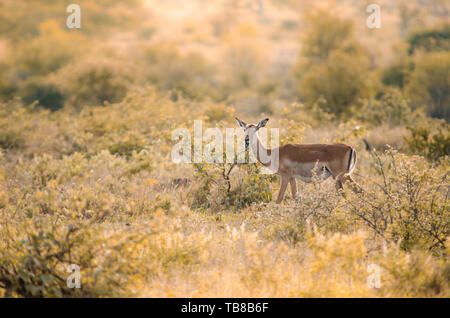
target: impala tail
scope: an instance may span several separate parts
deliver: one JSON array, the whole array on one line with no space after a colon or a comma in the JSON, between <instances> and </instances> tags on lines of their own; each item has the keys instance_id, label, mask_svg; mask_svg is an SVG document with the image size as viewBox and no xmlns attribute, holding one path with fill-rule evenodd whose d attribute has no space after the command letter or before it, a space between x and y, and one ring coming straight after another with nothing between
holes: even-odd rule
<instances>
[{"instance_id":1,"label":"impala tail","mask_svg":"<svg viewBox=\"0 0 450 318\"><path fill-rule=\"evenodd\" d=\"M353 171L356 165L357 158L356 157L356 152L352 147L350 151L348 166L348 170L347 168L349 174L351 174Z\"/></svg>"}]
</instances>

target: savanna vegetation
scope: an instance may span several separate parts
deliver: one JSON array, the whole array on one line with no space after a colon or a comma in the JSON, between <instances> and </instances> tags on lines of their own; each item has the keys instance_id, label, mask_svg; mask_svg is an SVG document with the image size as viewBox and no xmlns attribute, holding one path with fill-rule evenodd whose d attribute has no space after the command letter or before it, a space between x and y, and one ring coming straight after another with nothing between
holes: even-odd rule
<instances>
[{"instance_id":1,"label":"savanna vegetation","mask_svg":"<svg viewBox=\"0 0 450 318\"><path fill-rule=\"evenodd\" d=\"M65 1L1 1L0 6L0 296L9 297L450 297L450 210L449 205L450 181L450 34L448 1L380 1L382 20L381 29L368 29L366 23L368 2L264 0L261 8L250 0L216 1L99 1L81 0L82 29L68 29L65 23L68 15ZM193 132L193 120L202 120L205 127L236 127L235 115L253 123L270 116L269 127L280 127L280 143L346 143L357 149L358 157L354 178L364 191L336 193L332 180L299 184L299 197L287 195L280 206L272 201L280 186L278 177L259 173L259 164L208 163L176 163L171 160L173 130L181 127ZM71 263L81 268L81 288L69 288L67 281ZM379 272L379 289L367 283Z\"/></svg>"}]
</instances>

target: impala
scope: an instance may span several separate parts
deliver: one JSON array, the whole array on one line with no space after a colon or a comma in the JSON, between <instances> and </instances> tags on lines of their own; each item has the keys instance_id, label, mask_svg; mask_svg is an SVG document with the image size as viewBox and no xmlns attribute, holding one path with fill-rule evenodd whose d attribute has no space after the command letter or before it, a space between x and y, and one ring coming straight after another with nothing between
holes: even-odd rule
<instances>
[{"instance_id":1,"label":"impala","mask_svg":"<svg viewBox=\"0 0 450 318\"><path fill-rule=\"evenodd\" d=\"M324 180L331 176L336 180L336 190L338 191L343 188L343 184L348 181L355 185L350 175L354 170L356 163L356 151L350 146L343 144L286 144L274 149L266 149L260 141L258 137L257 131L266 125L269 119L267 118L261 121L257 125L251 124L247 124L236 117L239 126L244 129L245 137L245 148L251 147L253 153L259 161L266 167L271 166L274 160L279 160L273 172L281 176L281 186L276 203L281 203L285 193L288 183L290 183L292 194L295 197L297 193L296 178L306 182L310 182L315 174L319 180ZM264 155L270 160L261 160ZM278 154L278 158L274 158L273 154ZM357 192L356 187L352 187L353 191Z\"/></svg>"}]
</instances>

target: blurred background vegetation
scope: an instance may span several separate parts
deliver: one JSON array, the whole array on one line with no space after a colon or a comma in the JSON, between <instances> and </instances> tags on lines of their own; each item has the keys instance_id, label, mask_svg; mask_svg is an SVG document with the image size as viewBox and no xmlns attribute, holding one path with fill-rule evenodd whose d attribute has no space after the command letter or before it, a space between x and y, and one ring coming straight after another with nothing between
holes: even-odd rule
<instances>
[{"instance_id":1,"label":"blurred background vegetation","mask_svg":"<svg viewBox=\"0 0 450 318\"><path fill-rule=\"evenodd\" d=\"M449 238L450 70L450 5L448 0L381 0L381 29L369 29L366 24L368 1L232 0L128 0L80 0L82 29L68 29L66 7L73 1L49 0L1 0L0 5L0 296L128 296L307 297L336 296L371 297L450 296ZM280 128L281 142L330 143L343 141L358 150L358 162L355 178L366 191L362 197L348 193L346 197L330 196L332 185L302 185L300 201L288 197L281 208L270 202L279 185L276 177L260 175L254 165L176 165L170 160L172 130L180 126L192 130L193 119L201 119L211 127L235 127L234 115L251 122L270 116L269 126ZM84 288L72 291L65 285L66 265L73 263L81 265ZM383 267L383 289L373 291L366 284L368 260Z\"/></svg>"},{"instance_id":2,"label":"blurred background vegetation","mask_svg":"<svg viewBox=\"0 0 450 318\"><path fill-rule=\"evenodd\" d=\"M382 28L370 29L365 25L367 0L355 4L351 1L323 2L315 6L306 1L263 1L260 9L259 2L251 0L166 2L136 0L123 2L108 0L79 2L82 10L82 29L69 29L65 26L67 1L7 1L0 4L0 99L6 101L19 95L27 105L35 101L39 106L55 110L65 106L80 109L87 105L120 102L131 90L150 85L162 91L174 90L194 100L210 99L232 105L240 112L251 115L280 113L285 106L295 101L304 102L306 109L316 106L338 118L348 118L364 114L368 104L379 102L387 91L396 88L411 110L421 110L431 117L450 120L449 79L449 54L450 30L447 1L382 1Z\"/></svg>"}]
</instances>

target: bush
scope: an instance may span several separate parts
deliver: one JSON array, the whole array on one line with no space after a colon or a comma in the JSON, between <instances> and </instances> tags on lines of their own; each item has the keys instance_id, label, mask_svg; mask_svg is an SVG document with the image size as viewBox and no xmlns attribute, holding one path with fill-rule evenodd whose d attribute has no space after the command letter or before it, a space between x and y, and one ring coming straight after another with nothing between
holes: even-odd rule
<instances>
[{"instance_id":1,"label":"bush","mask_svg":"<svg viewBox=\"0 0 450 318\"><path fill-rule=\"evenodd\" d=\"M427 112L431 117L443 118L450 122L450 76L450 52L436 52L425 54L417 58L414 70L409 77L408 82L405 88L414 106L419 106L426 105Z\"/></svg>"},{"instance_id":2,"label":"bush","mask_svg":"<svg viewBox=\"0 0 450 318\"><path fill-rule=\"evenodd\" d=\"M22 148L25 144L26 139L25 135L26 131L24 131L27 126L26 120L23 118L28 114L28 110L23 107L20 101L14 101L7 103L0 103L0 147L4 149L15 149Z\"/></svg>"},{"instance_id":3,"label":"bush","mask_svg":"<svg viewBox=\"0 0 450 318\"><path fill-rule=\"evenodd\" d=\"M20 105L19 101L1 105L0 132L13 132L21 141L0 152L0 296L19 297L83 297L184 296L251 297L350 296L357 297L422 296L445 297L449 294L445 253L448 253L448 163L446 159L431 163L420 157L387 152L383 154L360 151L362 129L353 121L339 125L321 122L313 130L309 126L309 115L293 104L282 119L274 118L281 131L282 142L309 142L345 142L358 148L358 162L354 177L365 191L359 195L345 190L344 196L336 195L333 181L300 183L298 197L292 200L289 189L282 206L272 202L272 192L280 190L276 176L258 174L258 165L204 164L193 166L171 163L172 131L177 127L191 128L192 118L206 118L211 126L217 118L225 116L217 125L236 126L227 120L229 108L221 104L186 101L182 96L175 102L169 94L160 94L150 89L141 93L129 94L123 102L105 107L86 107L80 112L65 107L57 112ZM381 269L382 289L372 289L367 286L367 264L378 264ZM81 289L72 289L67 286L69 264L79 265L81 270ZM378 131L385 139L389 132Z\"/></svg>"},{"instance_id":4,"label":"bush","mask_svg":"<svg viewBox=\"0 0 450 318\"><path fill-rule=\"evenodd\" d=\"M125 97L139 73L136 70L133 65L124 61L119 58L114 59L106 57L86 57L84 60L70 64L63 69L58 75L58 84L60 89L67 97L69 103L78 107L89 105L102 105L105 103L118 103Z\"/></svg>"},{"instance_id":5,"label":"bush","mask_svg":"<svg viewBox=\"0 0 450 318\"><path fill-rule=\"evenodd\" d=\"M297 91L301 99L306 103L307 107L312 108L315 103L325 111L339 117L347 117L361 106L359 99L368 96L369 90L369 61L366 54L354 37L352 21L333 16L330 10L320 9L309 15L308 20L310 27L304 41L304 46L302 50L302 58L294 69L297 79Z\"/></svg>"},{"instance_id":6,"label":"bush","mask_svg":"<svg viewBox=\"0 0 450 318\"><path fill-rule=\"evenodd\" d=\"M272 176L263 175L259 173L259 169L256 165L252 164L241 165L224 163L212 165L206 164L195 164L196 172L196 177L198 180L198 185L194 192L194 198L191 206L195 209L207 209L214 212L229 208L237 210L247 206L253 203L268 202L272 199L272 196L268 180L270 180ZM232 173L235 168L240 171L233 174Z\"/></svg>"},{"instance_id":7,"label":"bush","mask_svg":"<svg viewBox=\"0 0 450 318\"><path fill-rule=\"evenodd\" d=\"M183 55L180 50L176 45L169 43L160 43L147 47L142 47L140 51L141 57L145 72L145 77L154 85L163 91L168 91L173 90L181 93L184 97L197 98L202 98L206 96L216 95L210 91L210 87L214 85L214 69L200 53L192 52Z\"/></svg>"},{"instance_id":8,"label":"bush","mask_svg":"<svg viewBox=\"0 0 450 318\"><path fill-rule=\"evenodd\" d=\"M11 99L17 91L18 87L17 88L18 83L14 83L9 77L10 77L10 67L1 64L1 61L0 64L0 102L2 101L6 101Z\"/></svg>"},{"instance_id":9,"label":"bush","mask_svg":"<svg viewBox=\"0 0 450 318\"><path fill-rule=\"evenodd\" d=\"M308 31L305 36L304 43L305 48L302 53L309 61L315 64L325 62L333 51L340 50L348 53L357 49L357 44L355 41L353 33L353 21L333 15L333 10L328 9L319 9L310 13L306 18L307 22L309 25Z\"/></svg>"},{"instance_id":10,"label":"bush","mask_svg":"<svg viewBox=\"0 0 450 318\"><path fill-rule=\"evenodd\" d=\"M378 99L370 99L365 104L358 115L359 118L373 126L378 126L385 125L393 127L416 122L420 117L425 118L425 114L419 111L413 112L407 101L400 90L395 88L389 88L384 91Z\"/></svg>"},{"instance_id":11,"label":"bush","mask_svg":"<svg viewBox=\"0 0 450 318\"><path fill-rule=\"evenodd\" d=\"M82 38L74 34L65 31L59 27L58 23L52 20L49 20L39 25L39 35L30 40L28 39L16 43L15 52L18 53L14 55L12 62L19 78L25 79L31 76L44 76L52 73L58 70L67 64L77 53L81 46ZM74 47L73 42L78 42L78 45Z\"/></svg>"},{"instance_id":12,"label":"bush","mask_svg":"<svg viewBox=\"0 0 450 318\"><path fill-rule=\"evenodd\" d=\"M41 107L37 107L34 103L25 107L20 99L14 99L6 103L0 103L0 144L2 148L13 151L17 151L26 156L30 155L34 153L50 151L57 149L64 152L66 144L65 140L61 140L58 135L55 122L49 117L50 111Z\"/></svg>"},{"instance_id":13,"label":"bush","mask_svg":"<svg viewBox=\"0 0 450 318\"><path fill-rule=\"evenodd\" d=\"M41 78L38 78L27 81L24 85L25 86L22 90L23 100L26 104L30 104L34 102L43 107L54 111L62 108L65 98L56 85L49 83L45 79Z\"/></svg>"},{"instance_id":14,"label":"bush","mask_svg":"<svg viewBox=\"0 0 450 318\"><path fill-rule=\"evenodd\" d=\"M357 109L361 107L359 98L367 96L368 86L367 78L368 76L368 66L364 58L360 58L340 52L334 51L329 57L325 63L312 66L302 77L299 83L300 90L300 94L307 104L312 105L317 102L324 111L332 113L339 117L343 117L351 115Z\"/></svg>"},{"instance_id":15,"label":"bush","mask_svg":"<svg viewBox=\"0 0 450 318\"><path fill-rule=\"evenodd\" d=\"M373 181L374 177L370 178L369 183L374 183L370 188L366 187L363 193L359 194L346 193L352 197L346 201L349 212L361 220L368 228L388 242L395 242L403 249L409 251L414 248L421 248L433 250L439 254L445 249L445 242L450 233L450 217L447 200L435 200L439 197L445 197L449 184L449 173L444 171L449 168L445 162L441 165L433 165L429 163L422 157L417 156L409 158L405 155L399 154L393 150L389 150L381 156L373 151L373 164L372 168L377 175L381 177L380 183Z\"/></svg>"},{"instance_id":16,"label":"bush","mask_svg":"<svg viewBox=\"0 0 450 318\"><path fill-rule=\"evenodd\" d=\"M407 127L411 134L411 136L405 138L411 152L417 154L423 155L430 160L436 161L446 156L450 156L450 125L444 124L440 127L417 126L415 127Z\"/></svg>"},{"instance_id":17,"label":"bush","mask_svg":"<svg viewBox=\"0 0 450 318\"><path fill-rule=\"evenodd\" d=\"M418 31L409 36L408 41L410 47L408 52L410 55L419 49L421 49L426 52L435 51L441 51L448 52L450 49L450 24L445 24L438 28L431 29Z\"/></svg>"},{"instance_id":18,"label":"bush","mask_svg":"<svg viewBox=\"0 0 450 318\"><path fill-rule=\"evenodd\" d=\"M427 257L427 253L423 251L417 251L413 254L396 251L392 248L388 253L387 259L381 261L383 272L387 277L383 280L384 287L395 293L400 291L409 297L419 293L425 297L434 297L447 294L450 290L450 267L448 262L445 258ZM448 251L448 239L446 245Z\"/></svg>"},{"instance_id":19,"label":"bush","mask_svg":"<svg viewBox=\"0 0 450 318\"><path fill-rule=\"evenodd\" d=\"M210 122L218 122L222 120L227 120L229 121L233 119L233 116L235 112L234 108L232 107L227 106L223 103L219 104L214 103L210 103L205 111L205 114Z\"/></svg>"},{"instance_id":20,"label":"bush","mask_svg":"<svg viewBox=\"0 0 450 318\"><path fill-rule=\"evenodd\" d=\"M395 86L401 88L405 86L408 80L408 77L414 68L414 64L411 60L406 59L399 62L397 62L387 67L382 71L381 80L383 84L391 86Z\"/></svg>"},{"instance_id":21,"label":"bush","mask_svg":"<svg viewBox=\"0 0 450 318\"><path fill-rule=\"evenodd\" d=\"M115 234L108 231L106 226L95 225L96 231L92 230L92 224L85 222L79 222L75 224L56 224L47 217L32 217L14 225L1 223L2 239L0 243L0 289L6 297L116 297L133 292L130 288L130 283L137 274L144 275L152 273L152 265L143 267L141 263L137 263L137 255L129 246L140 246L142 251L145 246L149 246L145 238L152 235L150 231L130 229ZM69 275L73 274L72 264L77 265L80 270L80 278L81 288L70 288L68 284L71 279ZM14 234L16 239L12 241L2 234Z\"/></svg>"},{"instance_id":22,"label":"bush","mask_svg":"<svg viewBox=\"0 0 450 318\"><path fill-rule=\"evenodd\" d=\"M206 14L190 3L185 14L171 16L172 6L163 1L151 1L154 18L149 20L148 1L90 0L82 1L82 30L65 28L67 2L53 0L0 1L0 221L0 297L396 297L449 297L449 193L448 128L439 120L422 117L422 107L447 107L438 100L445 95L446 45L435 37L417 44L409 57L387 48L396 36L377 47L365 53L354 34L351 21L335 14L353 12L354 6L333 7L325 4L295 30L284 22L311 6L297 0L276 0L284 6L268 20L245 7L245 1L228 1L221 12L216 4L209 4ZM263 118L261 112L271 113L271 123L280 129L280 143L345 143L357 149L358 162L352 176L364 191L358 194L345 190L338 195L332 177L323 182L298 183L298 195L293 199L289 188L281 206L271 199L281 188L277 176L259 174L260 164L182 164L171 161L175 128L186 128L192 134L195 119L211 127L236 127L235 111L250 121ZM396 27L360 33L356 36L369 45L396 33ZM392 143L405 153L364 151L362 136L378 148ZM384 86L375 83L378 95L372 94L370 80L389 59L395 63L382 74ZM69 265L81 267L81 289L68 287ZM382 288L370 288L368 265L379 265ZM447 17L433 4L425 22ZM299 44L303 50L295 78L290 72ZM405 17L419 12L405 12L399 20L386 17L393 22L411 24ZM297 43L297 31L305 29L304 43ZM268 10L272 10L275 1L265 1ZM404 135L414 140L409 150ZM405 126L413 127L410 136Z\"/></svg>"}]
</instances>

